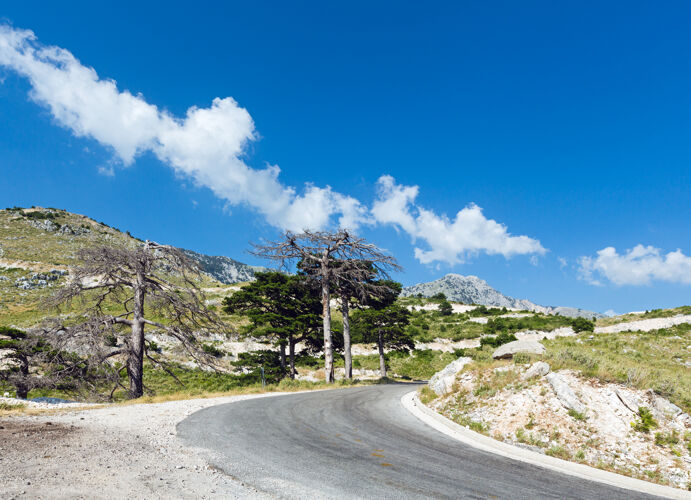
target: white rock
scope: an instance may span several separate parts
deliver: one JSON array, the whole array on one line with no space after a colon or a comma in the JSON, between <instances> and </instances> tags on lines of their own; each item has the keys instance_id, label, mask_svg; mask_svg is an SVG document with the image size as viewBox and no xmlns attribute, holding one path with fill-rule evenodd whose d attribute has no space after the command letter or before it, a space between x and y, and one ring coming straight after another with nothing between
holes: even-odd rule
<instances>
[{"instance_id":1,"label":"white rock","mask_svg":"<svg viewBox=\"0 0 691 500\"><path fill-rule=\"evenodd\" d=\"M682 409L675 405L664 398L657 395L652 390L648 390L646 395L651 402L652 407L658 412L665 416L669 418L674 418L682 413Z\"/></svg>"},{"instance_id":2,"label":"white rock","mask_svg":"<svg viewBox=\"0 0 691 500\"><path fill-rule=\"evenodd\" d=\"M639 400L633 396L629 396L623 391L618 388L615 388L614 391L616 395L623 405L633 413L637 414L640 407L643 406Z\"/></svg>"},{"instance_id":3,"label":"white rock","mask_svg":"<svg viewBox=\"0 0 691 500\"><path fill-rule=\"evenodd\" d=\"M429 381L428 385L437 395L441 396L450 392L456 376L468 363L472 362L472 358L467 357L463 357L457 359L448 365L442 370L434 374Z\"/></svg>"},{"instance_id":4,"label":"white rock","mask_svg":"<svg viewBox=\"0 0 691 500\"><path fill-rule=\"evenodd\" d=\"M546 377L553 389L557 397L564 407L571 409L579 413L584 414L587 409L579 400L569 385L564 377L556 373L552 372L547 375Z\"/></svg>"},{"instance_id":5,"label":"white rock","mask_svg":"<svg viewBox=\"0 0 691 500\"><path fill-rule=\"evenodd\" d=\"M536 341L526 340L518 340L502 345L496 349L492 355L493 359L512 358L516 353L523 352L540 355L545 353L546 349L542 344Z\"/></svg>"},{"instance_id":6,"label":"white rock","mask_svg":"<svg viewBox=\"0 0 691 500\"><path fill-rule=\"evenodd\" d=\"M526 372L522 376L523 379L526 380L533 378L547 375L550 371L550 367L548 363L541 361L539 361L530 366Z\"/></svg>"}]
</instances>

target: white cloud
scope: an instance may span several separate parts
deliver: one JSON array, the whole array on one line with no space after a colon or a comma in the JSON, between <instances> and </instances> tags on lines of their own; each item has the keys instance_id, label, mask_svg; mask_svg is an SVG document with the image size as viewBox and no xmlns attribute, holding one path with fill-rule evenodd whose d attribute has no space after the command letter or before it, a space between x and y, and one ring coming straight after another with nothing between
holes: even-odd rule
<instances>
[{"instance_id":1,"label":"white cloud","mask_svg":"<svg viewBox=\"0 0 691 500\"><path fill-rule=\"evenodd\" d=\"M427 249L415 247L415 255L420 262L427 264L437 261L455 264L463 262L468 256L480 253L499 254L507 258L515 255L524 254L543 255L546 251L539 241L525 236L514 236L508 233L506 226L485 217L480 207L471 204L459 211L453 220L444 215L438 215L414 204L419 190L417 186L403 186L396 183L392 176L382 176L378 182L378 197L373 206L372 213L376 222L383 224L390 224L407 232L415 242L420 239L426 243Z\"/></svg>"},{"instance_id":2,"label":"white cloud","mask_svg":"<svg viewBox=\"0 0 691 500\"><path fill-rule=\"evenodd\" d=\"M184 117L176 117L150 103L141 95L118 89L116 81L101 78L94 69L83 65L66 49L41 45L31 31L15 29L0 23L0 65L11 69L29 80L32 100L49 110L56 122L78 136L91 138L111 149L118 162L128 166L142 153L151 152L183 178L209 189L224 202L224 211L228 213L237 205L247 205L263 216L269 224L282 229L321 229L337 225L354 230L363 224L388 224L404 230L415 241L424 242L414 252L422 263L445 262L452 264L463 262L468 256L480 253L497 254L507 257L522 254L538 255L546 253L539 241L528 237L510 235L505 226L484 216L480 207L470 204L458 212L453 220L416 205L418 186L399 186L391 176L382 176L378 182L378 196L371 210L353 197L307 183L300 189L284 185L279 179L280 169L276 164L254 169L246 164L244 156L248 145L258 137L250 113L230 97L214 99L207 108L190 107ZM102 175L116 175L112 162L98 170Z\"/></svg>"},{"instance_id":3,"label":"white cloud","mask_svg":"<svg viewBox=\"0 0 691 500\"><path fill-rule=\"evenodd\" d=\"M66 49L39 45L33 32L0 25L0 65L10 68L29 80L32 87L31 96L34 101L49 109L55 120L78 136L89 137L110 148L125 165L131 164L137 155L149 150L184 177L193 179L197 185L207 187L231 205L246 204L264 216L269 223L279 228L296 230L322 228L328 225L333 217L340 215L339 222L354 230L364 220L365 209L356 199L332 191L330 187L323 188L306 185L302 194L280 182L278 165L256 170L248 166L242 158L248 143L256 139L254 123L249 113L232 98L215 98L209 108L190 107L184 119L174 117L146 101L143 96L119 90L115 81L100 78L94 69L84 66Z\"/></svg>"},{"instance_id":4,"label":"white cloud","mask_svg":"<svg viewBox=\"0 0 691 500\"><path fill-rule=\"evenodd\" d=\"M614 247L608 247L598 251L596 257L583 256L579 260L581 277L590 283L596 285L602 285L600 278L605 278L615 284L620 285L646 285L655 280L687 284L691 284L691 257L685 256L680 249L664 254L657 248L640 244L620 255Z\"/></svg>"},{"instance_id":5,"label":"white cloud","mask_svg":"<svg viewBox=\"0 0 691 500\"><path fill-rule=\"evenodd\" d=\"M560 270L562 270L568 265L568 261L564 258L562 257L558 257L557 259L559 263Z\"/></svg>"},{"instance_id":6,"label":"white cloud","mask_svg":"<svg viewBox=\"0 0 691 500\"><path fill-rule=\"evenodd\" d=\"M114 177L115 173L114 168L112 165L103 165L98 167L98 173L107 177Z\"/></svg>"}]
</instances>

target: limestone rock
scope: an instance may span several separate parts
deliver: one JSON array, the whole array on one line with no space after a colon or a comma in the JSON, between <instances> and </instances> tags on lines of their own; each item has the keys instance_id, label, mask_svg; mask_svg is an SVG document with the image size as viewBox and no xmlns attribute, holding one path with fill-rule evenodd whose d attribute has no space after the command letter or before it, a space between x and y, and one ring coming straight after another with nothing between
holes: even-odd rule
<instances>
[{"instance_id":1,"label":"limestone rock","mask_svg":"<svg viewBox=\"0 0 691 500\"><path fill-rule=\"evenodd\" d=\"M526 372L522 376L523 379L526 380L537 377L546 376L550 371L550 367L548 363L541 361L539 361L530 366Z\"/></svg>"},{"instance_id":2,"label":"limestone rock","mask_svg":"<svg viewBox=\"0 0 691 500\"><path fill-rule=\"evenodd\" d=\"M540 355L545 353L545 347L540 343L536 341L524 340L518 340L504 344L495 350L492 356L495 359L512 358L515 353L524 352L532 354L538 354Z\"/></svg>"},{"instance_id":3,"label":"limestone rock","mask_svg":"<svg viewBox=\"0 0 691 500\"><path fill-rule=\"evenodd\" d=\"M618 388L615 388L614 392L624 406L635 414L637 414L640 407L644 405L634 397L630 397L625 393Z\"/></svg>"},{"instance_id":4,"label":"limestone rock","mask_svg":"<svg viewBox=\"0 0 691 500\"><path fill-rule=\"evenodd\" d=\"M547 375L546 378L552 387L557 397L564 407L571 409L579 413L584 414L587 409L584 404L580 402L564 377L556 373L552 372Z\"/></svg>"},{"instance_id":5,"label":"limestone rock","mask_svg":"<svg viewBox=\"0 0 691 500\"><path fill-rule=\"evenodd\" d=\"M664 398L657 395L652 390L648 390L646 395L650 401L653 409L665 416L669 418L674 418L682 413L682 409L670 402Z\"/></svg>"},{"instance_id":6,"label":"limestone rock","mask_svg":"<svg viewBox=\"0 0 691 500\"><path fill-rule=\"evenodd\" d=\"M434 374L428 382L428 386L439 396L445 395L450 392L456 376L468 363L472 362L472 359L468 357L462 357L457 359L448 365L442 370Z\"/></svg>"}]
</instances>

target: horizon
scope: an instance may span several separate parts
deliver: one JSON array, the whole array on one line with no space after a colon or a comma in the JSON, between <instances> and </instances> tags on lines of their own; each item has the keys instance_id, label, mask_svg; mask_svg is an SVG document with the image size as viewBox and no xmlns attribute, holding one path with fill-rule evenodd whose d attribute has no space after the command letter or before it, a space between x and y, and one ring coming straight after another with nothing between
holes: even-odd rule
<instances>
[{"instance_id":1,"label":"horizon","mask_svg":"<svg viewBox=\"0 0 691 500\"><path fill-rule=\"evenodd\" d=\"M680 2L657 8L649 4L568 6L537 2L521 5L445 5L422 12L412 4L327 6L307 2L293 7L219 4L216 9L192 11L174 2L165 9L137 4L136 14L122 6L81 3L37 9L29 3L5 6L0 23L0 171L6 184L0 206L53 206L103 221L135 236L263 267L267 263L246 253L250 242L279 238L284 230L348 227L395 256L406 270L393 276L406 286L433 281L448 274L475 275L503 294L539 304L617 313L687 305L691 296L691 190L689 160L691 69L684 63L691 39L683 21L691 8Z\"/></svg>"}]
</instances>

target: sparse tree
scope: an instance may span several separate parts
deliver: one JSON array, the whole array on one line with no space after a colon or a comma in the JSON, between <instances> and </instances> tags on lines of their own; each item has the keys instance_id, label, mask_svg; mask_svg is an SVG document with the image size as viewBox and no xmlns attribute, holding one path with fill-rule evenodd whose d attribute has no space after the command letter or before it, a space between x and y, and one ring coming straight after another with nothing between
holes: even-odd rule
<instances>
[{"instance_id":1,"label":"sparse tree","mask_svg":"<svg viewBox=\"0 0 691 500\"><path fill-rule=\"evenodd\" d=\"M454 313L453 312L453 307L450 302L449 302L445 299L439 303L438 309L439 313L443 316L449 316Z\"/></svg>"},{"instance_id":2,"label":"sparse tree","mask_svg":"<svg viewBox=\"0 0 691 500\"><path fill-rule=\"evenodd\" d=\"M285 268L287 264L302 261L302 269L313 281L317 282L321 289L325 369L325 378L328 383L334 383L333 349L330 304L332 288L340 267L335 262L356 260L369 262L369 266L350 266L347 273L341 275L342 282L362 282L370 277L370 267L376 274L387 276L389 271L400 269L393 257L386 254L374 245L366 242L363 238L356 237L343 229L336 232L321 232L305 231L298 234L287 231L283 240L262 245L254 245L253 255L273 260Z\"/></svg>"},{"instance_id":3,"label":"sparse tree","mask_svg":"<svg viewBox=\"0 0 691 500\"><path fill-rule=\"evenodd\" d=\"M245 313L252 323L251 333L270 337L280 348L280 361L284 376L286 372L286 345L288 348L288 373L291 378L295 378L295 345L300 342L305 342L311 347L321 347L321 342L317 337L320 327L321 302L318 295L309 285L304 277L274 272L255 273L255 280L224 300L224 310L229 313Z\"/></svg>"},{"instance_id":4,"label":"sparse tree","mask_svg":"<svg viewBox=\"0 0 691 500\"><path fill-rule=\"evenodd\" d=\"M352 320L366 342L373 342L377 344L380 360L380 373L383 378L387 376L385 349L407 351L414 348L414 341L405 328L410 323L410 311L395 302L402 289L401 283L390 280L379 280L373 283L375 293L369 296L366 302L367 308L358 312Z\"/></svg>"},{"instance_id":5,"label":"sparse tree","mask_svg":"<svg viewBox=\"0 0 691 500\"><path fill-rule=\"evenodd\" d=\"M410 312L405 308L397 304L392 304L379 309L370 308L358 311L353 317L354 326L361 332L366 342L373 342L377 344L380 362L380 373L382 377L387 377L387 370L385 350L393 350L408 351L414 349L414 341L405 328L409 323Z\"/></svg>"},{"instance_id":6,"label":"sparse tree","mask_svg":"<svg viewBox=\"0 0 691 500\"><path fill-rule=\"evenodd\" d=\"M132 248L104 246L80 250L78 257L82 264L71 271L71 281L54 296L51 303L58 306L79 298L87 305L84 322L65 328L65 332L79 349L90 354L95 353L102 362L117 356L125 357L125 365L120 371L125 370L129 380L128 397L135 398L143 396L143 362L145 358L171 372L162 361L153 356L145 339L146 326L156 329L158 334L176 339L190 356L200 364L213 365L213 358L205 353L198 337L204 333L221 332L222 327L215 314L205 306L202 292L197 284L200 277L198 268L178 249L147 241L142 245Z\"/></svg>"}]
</instances>

